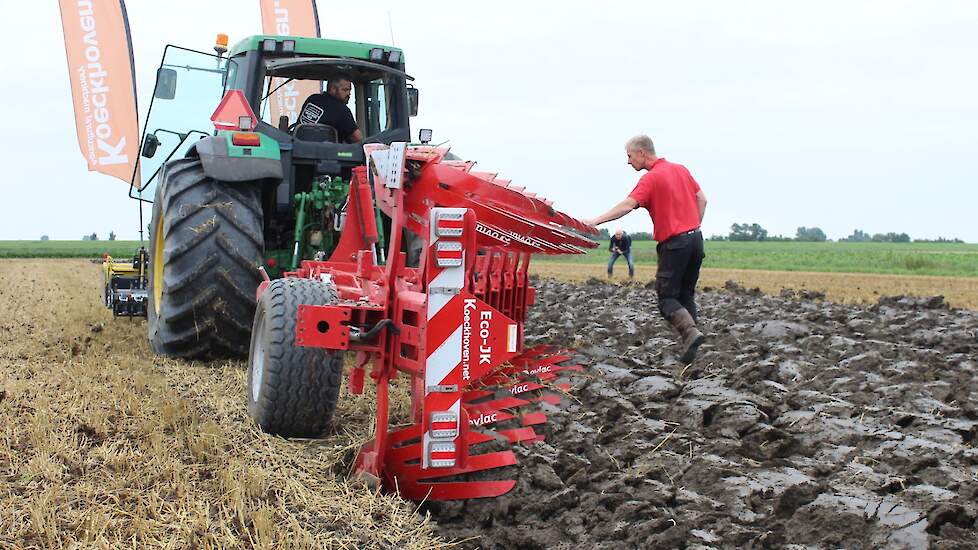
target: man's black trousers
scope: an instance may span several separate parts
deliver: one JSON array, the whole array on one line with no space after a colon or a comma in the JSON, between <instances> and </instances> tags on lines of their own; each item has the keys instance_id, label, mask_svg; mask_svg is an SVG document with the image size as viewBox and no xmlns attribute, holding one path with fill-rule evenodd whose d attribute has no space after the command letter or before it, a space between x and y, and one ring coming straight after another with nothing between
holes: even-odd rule
<instances>
[{"instance_id":1,"label":"man's black trousers","mask_svg":"<svg viewBox=\"0 0 978 550\"><path fill-rule=\"evenodd\" d=\"M702 262L705 257L703 237L699 229L675 236L657 245L657 260L656 289L660 313L669 321L672 314L680 309L685 308L695 320L698 316L694 299L695 291Z\"/></svg>"}]
</instances>

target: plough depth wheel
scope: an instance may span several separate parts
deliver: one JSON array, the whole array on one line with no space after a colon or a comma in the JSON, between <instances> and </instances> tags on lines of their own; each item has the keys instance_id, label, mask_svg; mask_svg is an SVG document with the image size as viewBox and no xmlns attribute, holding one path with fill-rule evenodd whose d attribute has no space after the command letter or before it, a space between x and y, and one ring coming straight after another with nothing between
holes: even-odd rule
<instances>
[{"instance_id":1,"label":"plough depth wheel","mask_svg":"<svg viewBox=\"0 0 978 550\"><path fill-rule=\"evenodd\" d=\"M336 302L336 291L332 285L315 280L289 278L272 281L259 300L253 328L249 358L248 403L249 412L265 432L286 437L312 437L321 434L331 420L336 407L343 371L343 352L311 347L301 347L296 344L296 322L300 305L329 305Z\"/></svg>"}]
</instances>

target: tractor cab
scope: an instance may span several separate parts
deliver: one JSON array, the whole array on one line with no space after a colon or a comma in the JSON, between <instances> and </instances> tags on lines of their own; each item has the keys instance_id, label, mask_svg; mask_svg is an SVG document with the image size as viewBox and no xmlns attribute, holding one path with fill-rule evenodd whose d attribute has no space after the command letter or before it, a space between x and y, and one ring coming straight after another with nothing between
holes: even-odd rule
<instances>
[{"instance_id":1,"label":"tractor cab","mask_svg":"<svg viewBox=\"0 0 978 550\"><path fill-rule=\"evenodd\" d=\"M280 272L279 267L295 267L301 259L330 254L337 241L353 167L365 165L364 143L410 142L409 117L417 113L418 91L409 82L414 79L404 72L404 53L396 48L363 43L301 37L259 35L243 39L229 49L220 34L215 55L170 45L165 49L145 127L132 189L134 198L150 201L170 162L185 158L199 158L206 175L216 181L258 184L261 189L264 244L271 273ZM304 103L311 95L326 94L328 82L346 78L350 91L341 108L347 109L358 130L359 143L330 125L299 117Z\"/></svg>"},{"instance_id":2,"label":"tractor cab","mask_svg":"<svg viewBox=\"0 0 978 550\"><path fill-rule=\"evenodd\" d=\"M277 126L279 130L292 133L294 138L301 138L295 131L300 124L310 124L310 120L296 120L295 113L301 111L303 97L309 92L327 93L328 82L348 81L351 86L348 108L368 142L389 142L398 138L409 140L408 116L417 113L417 90L404 84L412 78L396 68L360 60L299 57L301 58L266 59L264 85L257 111L262 122ZM339 135L335 142L346 142ZM280 116L272 120L275 112ZM308 141L324 141L315 138Z\"/></svg>"},{"instance_id":3,"label":"tractor cab","mask_svg":"<svg viewBox=\"0 0 978 550\"><path fill-rule=\"evenodd\" d=\"M346 142L331 129L299 122L299 111L310 94L325 93L328 81L343 76L351 81L352 91L348 107L366 143L390 143L396 141L410 141L409 117L417 113L418 91L408 83L413 79L404 72L404 55L400 49L370 44L313 38L259 35L247 38L234 45L226 55L226 42L215 47L217 55L168 45L157 73L157 81L144 130L139 163L132 183L140 198L151 200L154 188L167 161L197 154L197 141L228 131L246 130L263 135L257 153L279 157L283 166L283 179L291 192L304 190L315 177L321 175L349 178L349 169L364 162L362 144ZM215 109L230 90L241 90L254 119L249 128L215 129ZM234 141L229 141L228 155L233 158L248 155L234 149Z\"/></svg>"},{"instance_id":4,"label":"tractor cab","mask_svg":"<svg viewBox=\"0 0 978 550\"><path fill-rule=\"evenodd\" d=\"M417 90L407 83L413 78L404 72L403 53L397 49L367 44L299 37L255 36L244 40L233 47L229 55L228 87L241 90L258 117L257 132L271 137L289 149L290 143L294 159L336 160L342 166L354 161L363 164L362 146L303 120L298 116L304 102L310 95L327 92L327 82L345 77L353 86L347 106L361 131L365 143L390 143L396 141L410 141L409 116L417 113Z\"/></svg>"}]
</instances>

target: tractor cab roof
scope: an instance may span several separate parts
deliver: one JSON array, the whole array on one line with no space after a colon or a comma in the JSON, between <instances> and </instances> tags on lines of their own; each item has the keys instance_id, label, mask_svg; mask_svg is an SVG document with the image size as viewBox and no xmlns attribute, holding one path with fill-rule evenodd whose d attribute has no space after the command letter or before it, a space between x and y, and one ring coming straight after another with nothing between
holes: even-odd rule
<instances>
[{"instance_id":1,"label":"tractor cab roof","mask_svg":"<svg viewBox=\"0 0 978 550\"><path fill-rule=\"evenodd\" d=\"M388 74L411 80L415 79L404 72L385 65L357 59L345 58L317 58L299 57L297 58L286 58L270 59L266 61L266 75L276 77L304 80L330 80L337 75L343 75L351 78L355 81L376 79Z\"/></svg>"},{"instance_id":2,"label":"tractor cab roof","mask_svg":"<svg viewBox=\"0 0 978 550\"><path fill-rule=\"evenodd\" d=\"M371 60L371 50L381 49L383 53L383 59L393 61L392 52L397 52L395 55L399 63L404 63L404 55L402 50L396 47L367 43L295 36L267 35L255 35L243 39L235 44L230 50L229 56L233 57L251 51L267 51L265 47L266 41L274 41L273 51L280 56L331 57L340 57L364 60ZM291 51L284 49L285 44L288 40L294 42Z\"/></svg>"}]
</instances>

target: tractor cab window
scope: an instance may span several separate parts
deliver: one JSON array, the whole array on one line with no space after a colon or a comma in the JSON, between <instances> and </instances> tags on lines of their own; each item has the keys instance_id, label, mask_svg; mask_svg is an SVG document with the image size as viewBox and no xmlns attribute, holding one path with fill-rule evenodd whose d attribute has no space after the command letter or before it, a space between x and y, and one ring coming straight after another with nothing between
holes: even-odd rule
<instances>
[{"instance_id":1,"label":"tractor cab window","mask_svg":"<svg viewBox=\"0 0 978 550\"><path fill-rule=\"evenodd\" d=\"M353 77L350 99L346 105L366 139L397 127L392 102L395 96L396 82L390 78L381 78L359 75ZM291 79L280 77L266 77L260 107L260 118L270 125L291 131L295 125L306 99L315 93L327 93L328 80ZM288 117L288 124L284 125L283 115Z\"/></svg>"},{"instance_id":2,"label":"tractor cab window","mask_svg":"<svg viewBox=\"0 0 978 550\"><path fill-rule=\"evenodd\" d=\"M163 167L167 161L184 157L189 149L200 139L213 134L214 128L210 118L226 91L229 71L233 72L236 66L235 62L223 57L168 45L165 50L162 62L157 72L157 79L140 146L140 153L136 171L133 176L134 196L151 201Z\"/></svg>"},{"instance_id":3,"label":"tractor cab window","mask_svg":"<svg viewBox=\"0 0 978 550\"><path fill-rule=\"evenodd\" d=\"M264 84L259 116L263 121L275 127L279 126L281 116L288 116L288 126L295 124L305 99L314 94L325 91L326 83L321 81L292 79L280 77L266 77Z\"/></svg>"},{"instance_id":4,"label":"tractor cab window","mask_svg":"<svg viewBox=\"0 0 978 550\"><path fill-rule=\"evenodd\" d=\"M369 82L364 86L365 96L362 128L365 128L365 135L369 136L381 133L393 127L391 119L390 97L392 94L388 93L388 82L384 79L376 79Z\"/></svg>"}]
</instances>

